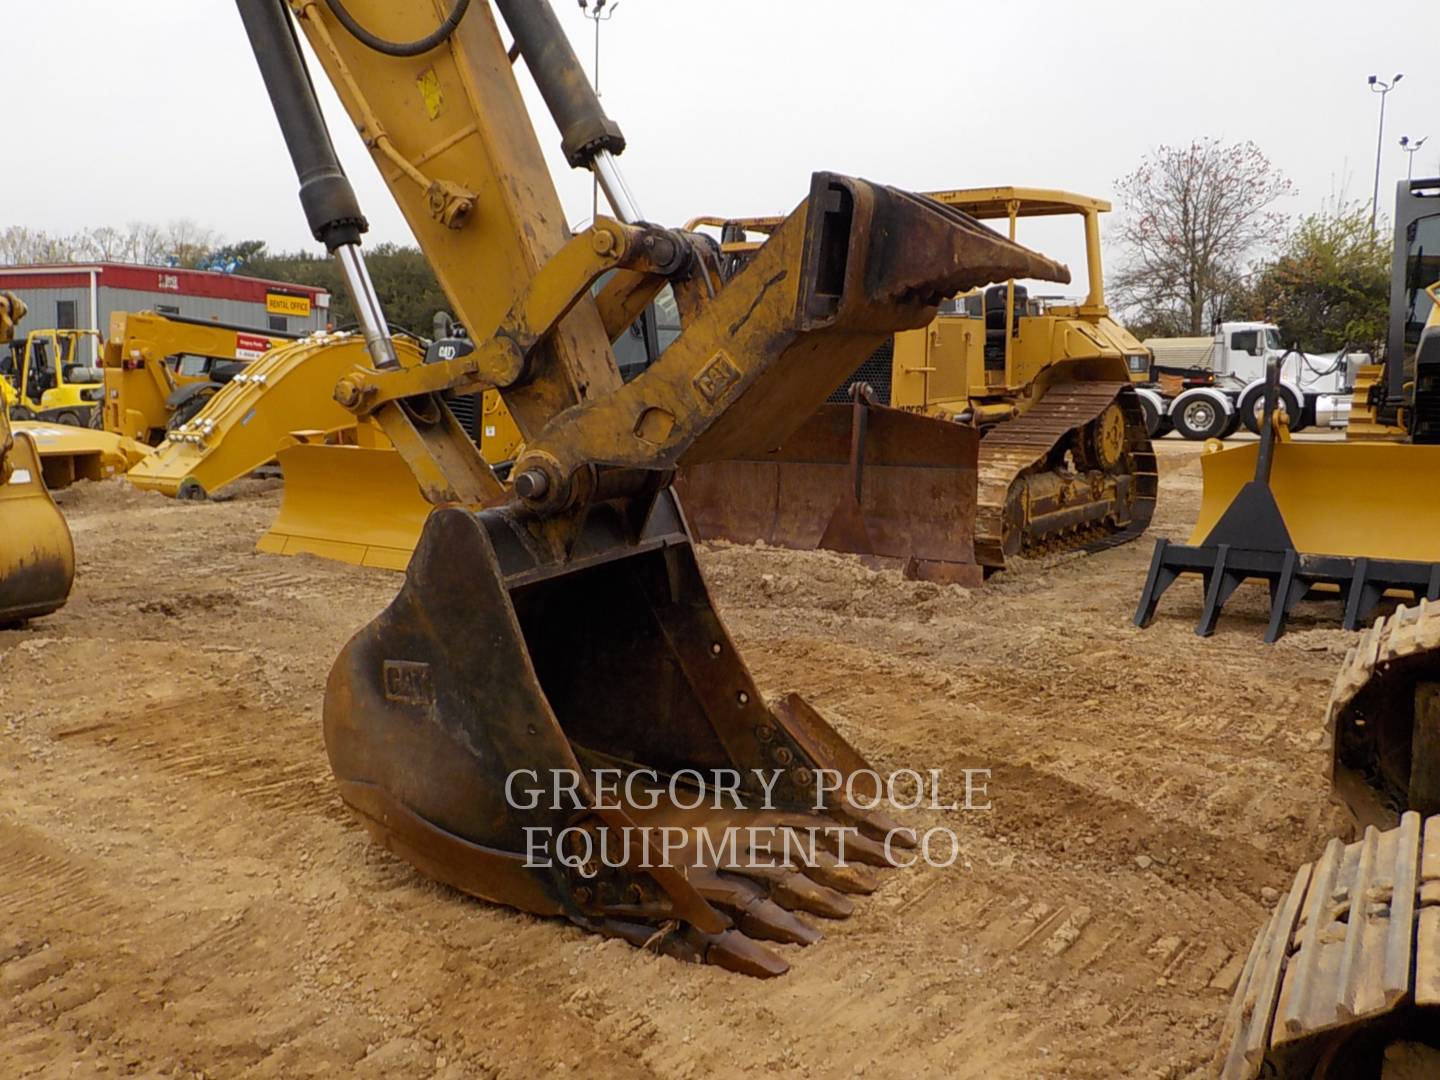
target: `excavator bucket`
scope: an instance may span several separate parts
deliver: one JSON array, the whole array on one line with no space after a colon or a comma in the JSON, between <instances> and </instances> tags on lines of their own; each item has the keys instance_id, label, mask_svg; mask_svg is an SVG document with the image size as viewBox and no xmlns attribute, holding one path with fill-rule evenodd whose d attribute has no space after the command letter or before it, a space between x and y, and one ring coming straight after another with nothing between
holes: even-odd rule
<instances>
[{"instance_id":1,"label":"excavator bucket","mask_svg":"<svg viewBox=\"0 0 1440 1080\"><path fill-rule=\"evenodd\" d=\"M0 443L0 526L0 627L51 613L63 606L70 592L75 572L74 548L68 526L42 481L40 457L30 436L17 431L8 450ZM7 436L0 418L0 441Z\"/></svg>"},{"instance_id":2,"label":"excavator bucket","mask_svg":"<svg viewBox=\"0 0 1440 1080\"><path fill-rule=\"evenodd\" d=\"M975 428L874 404L863 385L856 384L853 405L827 403L772 452L747 458L696 465L681 471L676 483L695 536L808 550L819 548L855 554L874 567L896 567L912 578L975 586L984 580L974 550L979 436Z\"/></svg>"},{"instance_id":3,"label":"excavator bucket","mask_svg":"<svg viewBox=\"0 0 1440 1080\"><path fill-rule=\"evenodd\" d=\"M540 551L514 509L437 508L430 516L398 597L345 647L329 678L324 711L325 742L344 798L383 844L433 877L475 895L576 923L672 955L762 976L783 973L788 964L759 940L807 944L820 935L786 908L834 917L850 913L848 894L869 892L876 882L861 863L885 864L894 825L878 812L859 808L879 796L878 784L846 741L797 697L768 708L713 608L674 496L667 490L658 495L637 535L622 515L592 512L571 558L558 561ZM705 844L726 853L705 859Z\"/></svg>"},{"instance_id":4,"label":"excavator bucket","mask_svg":"<svg viewBox=\"0 0 1440 1080\"><path fill-rule=\"evenodd\" d=\"M1196 632L1203 637L1212 633L1225 603L1242 583L1253 578L1268 584L1271 602L1266 642L1278 640L1295 605L1315 590L1339 597L1346 630L1358 630L1388 591L1419 599L1440 599L1440 504L1415 497L1416 486L1440 467L1440 446L1369 442L1296 442L1278 436L1272 400L1259 443L1206 453L1201 462L1204 488L1200 513L1188 545L1158 540L1134 621L1140 628L1150 624L1161 596L1182 573L1200 574L1205 584L1205 602Z\"/></svg>"},{"instance_id":5,"label":"excavator bucket","mask_svg":"<svg viewBox=\"0 0 1440 1080\"><path fill-rule=\"evenodd\" d=\"M407 464L391 447L297 441L277 453L284 480L281 506L276 518L257 544L259 552L290 555L310 554L351 564L405 570L432 505L423 497Z\"/></svg>"}]
</instances>

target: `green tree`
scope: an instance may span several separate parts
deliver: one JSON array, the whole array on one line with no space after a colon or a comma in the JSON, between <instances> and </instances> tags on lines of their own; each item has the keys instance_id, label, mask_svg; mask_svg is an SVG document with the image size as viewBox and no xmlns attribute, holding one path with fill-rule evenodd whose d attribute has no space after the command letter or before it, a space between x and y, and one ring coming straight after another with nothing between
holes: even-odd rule
<instances>
[{"instance_id":1,"label":"green tree","mask_svg":"<svg viewBox=\"0 0 1440 1080\"><path fill-rule=\"evenodd\" d=\"M1278 258L1260 271L1254 284L1253 305L1259 314L1278 325L1284 339L1316 352L1333 352L1347 345L1377 353L1386 337L1389 293L1390 255L1387 229L1371 230L1366 205L1337 198L1317 213L1304 217L1288 238Z\"/></svg>"}]
</instances>

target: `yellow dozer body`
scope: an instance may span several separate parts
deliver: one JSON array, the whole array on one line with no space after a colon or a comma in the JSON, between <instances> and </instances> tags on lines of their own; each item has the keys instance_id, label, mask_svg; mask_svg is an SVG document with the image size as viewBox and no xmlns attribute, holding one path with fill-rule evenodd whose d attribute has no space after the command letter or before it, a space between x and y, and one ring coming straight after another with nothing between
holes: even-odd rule
<instances>
[{"instance_id":1,"label":"yellow dozer body","mask_svg":"<svg viewBox=\"0 0 1440 1080\"><path fill-rule=\"evenodd\" d=\"M202 408L232 374L290 338L204 320L185 319L149 311L133 312L113 312L101 356L104 391L103 407L97 415L102 429L154 446L161 444L170 429L180 426Z\"/></svg>"},{"instance_id":2,"label":"yellow dozer body","mask_svg":"<svg viewBox=\"0 0 1440 1080\"><path fill-rule=\"evenodd\" d=\"M902 563L911 574L955 581L978 581L980 569L1001 570L1009 556L1123 542L1143 532L1153 511L1158 477L1142 411L1130 384L1148 379L1151 358L1144 346L1110 316L1104 297L1098 217L1111 208L1106 201L1060 191L1002 187L933 192L929 196L978 220L1004 221L1013 240L1021 220L1067 216L1083 222L1090 288L1081 301L1033 296L1014 280L947 300L928 327L896 334L845 379L812 422L757 459L706 466L683 474L680 485L694 524L703 537L852 551L878 563ZM739 265L755 247L749 236L773 228L773 219L699 219L722 230L725 252ZM936 425L970 429L970 449L958 446L959 436L933 435L926 457L926 424L898 419L896 411L928 418ZM854 414L854 446L835 448L833 431L844 424L851 399L871 406Z\"/></svg>"},{"instance_id":3,"label":"yellow dozer body","mask_svg":"<svg viewBox=\"0 0 1440 1080\"><path fill-rule=\"evenodd\" d=\"M1187 545L1158 540L1134 622L1143 628L1152 620L1160 597L1181 574L1200 574L1207 590L1196 633L1211 634L1226 601L1246 580L1265 582L1272 598L1266 641L1278 639L1294 606L1308 595L1339 597L1345 629L1359 629L1386 593L1415 600L1440 598L1440 504L1429 493L1440 469L1440 270L1440 179L1401 181L1397 193L1389 332L1384 365L1363 373L1350 414L1358 432L1344 441L1302 441L1288 438L1283 410L1268 426L1260 445L1210 446L1202 460L1204 489L1197 523Z\"/></svg>"},{"instance_id":4,"label":"yellow dozer body","mask_svg":"<svg viewBox=\"0 0 1440 1080\"><path fill-rule=\"evenodd\" d=\"M64 605L73 584L75 565L73 542L64 518L42 480L40 459L29 433L13 433L6 412L0 408L0 626L6 626L51 613ZM26 314L25 304L12 294L0 291L0 345L13 339L15 325Z\"/></svg>"},{"instance_id":5,"label":"yellow dozer body","mask_svg":"<svg viewBox=\"0 0 1440 1080\"><path fill-rule=\"evenodd\" d=\"M432 507L396 598L345 645L328 678L322 719L326 748L343 800L383 846L434 878L473 895L673 956L764 977L784 973L789 961L769 943L807 945L821 935L796 912L845 917L893 849L916 844L887 814L865 757L798 696L766 704L711 601L671 479L678 468L755 454L784 440L855 366L895 332L928 325L940 300L999 278L1064 278L1065 269L931 199L853 178L816 172L808 195L738 273L725 280L708 238L646 222L617 169L625 138L597 100L554 11L542 0L455 5L438 23L435 6L352 0L339 6L240 0L241 15L294 162L311 230L334 253L360 322L367 355L336 380L331 394L357 418L378 425ZM362 212L340 167L290 21L292 13L369 149L475 349L423 358L393 344L360 251ZM516 78L519 63L537 83L571 166L593 170L614 213L571 233ZM498 391L525 442L504 484L441 395ZM665 288L672 288L685 328L654 363L626 382L612 345ZM772 834L782 854L767 858L753 845Z\"/></svg>"}]
</instances>

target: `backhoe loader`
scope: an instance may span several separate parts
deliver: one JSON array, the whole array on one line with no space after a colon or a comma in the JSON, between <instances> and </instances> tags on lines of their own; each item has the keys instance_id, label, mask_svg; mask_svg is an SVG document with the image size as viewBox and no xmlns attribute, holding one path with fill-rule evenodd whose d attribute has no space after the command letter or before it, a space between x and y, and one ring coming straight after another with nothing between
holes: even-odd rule
<instances>
[{"instance_id":1,"label":"backhoe loader","mask_svg":"<svg viewBox=\"0 0 1440 1080\"><path fill-rule=\"evenodd\" d=\"M40 460L30 435L12 432L6 412L0 409L0 628L54 612L66 602L73 582L75 565L74 548L67 524L41 479ZM0 292L0 346L13 340L16 325L26 314L25 303L9 292Z\"/></svg>"},{"instance_id":2,"label":"backhoe loader","mask_svg":"<svg viewBox=\"0 0 1440 1080\"><path fill-rule=\"evenodd\" d=\"M1288 616L1302 599L1329 596L1338 599L1347 631L1361 628L1387 593L1416 599L1440 599L1440 504L1425 487L1440 471L1440 179L1402 181L1398 184L1389 327L1382 379L1368 378L1351 407L1367 437L1339 442L1303 442L1288 439L1283 410L1259 442L1224 450L1214 443L1202 456L1203 498L1195 527L1187 544L1158 540L1133 622L1149 626L1163 593L1183 574L1201 575L1206 599L1195 631L1203 637L1212 633L1226 602L1246 580L1265 581L1270 591L1270 618L1264 639L1271 643L1283 634Z\"/></svg>"},{"instance_id":3,"label":"backhoe loader","mask_svg":"<svg viewBox=\"0 0 1440 1080\"><path fill-rule=\"evenodd\" d=\"M728 283L710 240L645 221L617 166L626 141L595 96L549 3L526 0L401 6L381 0L238 0L243 21L293 161L311 231L335 256L359 319L366 356L335 382L334 398L357 418L378 424L433 506L397 599L344 647L327 683L323 714L326 748L344 800L384 845L432 877L472 894L666 953L763 977L785 971L786 958L762 941L807 944L819 935L790 909L843 917L875 878L856 862L888 863L885 841L900 842L863 756L798 696L767 707L711 603L672 478L676 468L758 452L781 441L891 333L928 325L943 298L1011 276L1063 281L1067 271L933 200L862 180L817 172L808 196ZM335 155L288 15L294 14L475 345L471 353L425 362L393 341L360 252L365 220ZM570 166L592 170L614 214L571 234L511 68L522 61L541 92ZM496 389L525 441L504 486L439 394ZM673 288L685 330L647 370L624 383L611 344L667 284ZM763 856L753 841L797 839L814 857Z\"/></svg>"},{"instance_id":4,"label":"backhoe loader","mask_svg":"<svg viewBox=\"0 0 1440 1080\"><path fill-rule=\"evenodd\" d=\"M910 575L973 584L1014 555L1117 544L1143 533L1153 511L1158 478L1141 400L1131 385L1149 379L1150 357L1144 346L1111 318L1104 298L1098 217L1111 208L1105 201L1060 191L1001 187L932 192L929 197L981 220L1005 220L1013 240L1020 220L1067 215L1084 223L1090 289L1082 301L1033 296L1013 280L949 299L928 327L894 335L843 381L818 413L784 443L750 459L705 465L682 473L681 491L699 536L801 548L826 547L860 554L872 563L902 565ZM747 238L775 228L776 219L708 219L696 222L719 227L729 268L742 265L756 245Z\"/></svg>"}]
</instances>

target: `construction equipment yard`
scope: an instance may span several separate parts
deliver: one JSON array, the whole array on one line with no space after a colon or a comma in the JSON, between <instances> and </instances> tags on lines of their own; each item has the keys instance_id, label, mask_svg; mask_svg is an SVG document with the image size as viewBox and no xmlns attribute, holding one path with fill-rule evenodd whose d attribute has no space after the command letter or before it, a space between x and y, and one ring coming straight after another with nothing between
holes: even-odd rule
<instances>
[{"instance_id":1,"label":"construction equipment yard","mask_svg":"<svg viewBox=\"0 0 1440 1080\"><path fill-rule=\"evenodd\" d=\"M1329 611L1301 604L1278 645L1259 644L1269 604L1259 585L1239 592L1207 647L1194 647L1200 584L1182 579L1147 632L1129 625L1151 545L1022 560L977 590L906 579L833 552L706 544L699 555L721 611L766 697L799 690L882 772L940 769L944 800L960 801L969 769L976 809L900 814L912 828L950 827L960 839L955 865L884 873L879 889L778 980L759 981L657 955L439 886L357 830L333 783L320 735L322 689L338 649L394 597L400 575L310 558L257 555L253 546L279 507L279 481L244 481L229 501L186 504L111 479L56 493L76 542L78 577L67 607L26 629L0 632L0 1057L0 1076L470 1077L787 1075L1179 1077L1206 1075L1256 927L1344 820L1328 797L1323 717L1330 684L1352 638ZM1197 443L1157 439L1161 492L1151 533L1183 540L1196 516L1201 490Z\"/></svg>"}]
</instances>

